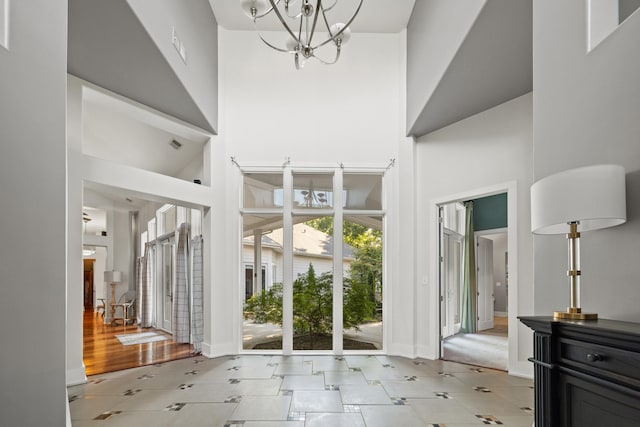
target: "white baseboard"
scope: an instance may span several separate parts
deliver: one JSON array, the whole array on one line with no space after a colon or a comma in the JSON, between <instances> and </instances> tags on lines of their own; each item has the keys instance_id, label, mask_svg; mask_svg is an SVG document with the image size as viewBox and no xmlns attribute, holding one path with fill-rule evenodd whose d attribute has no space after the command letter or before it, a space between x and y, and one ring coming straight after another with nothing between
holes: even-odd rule
<instances>
[{"instance_id":1,"label":"white baseboard","mask_svg":"<svg viewBox=\"0 0 640 427\"><path fill-rule=\"evenodd\" d=\"M510 364L508 373L510 375L530 379L534 379L533 370L533 363L526 361L519 361L514 364Z\"/></svg>"},{"instance_id":2,"label":"white baseboard","mask_svg":"<svg viewBox=\"0 0 640 427\"><path fill-rule=\"evenodd\" d=\"M416 351L416 357L425 359L430 360L435 360L439 358L438 352L434 351L433 347L424 345L418 345Z\"/></svg>"},{"instance_id":3,"label":"white baseboard","mask_svg":"<svg viewBox=\"0 0 640 427\"><path fill-rule=\"evenodd\" d=\"M65 389L67 395L65 400L66 402L66 427L72 427L69 402L68 389Z\"/></svg>"},{"instance_id":4,"label":"white baseboard","mask_svg":"<svg viewBox=\"0 0 640 427\"><path fill-rule=\"evenodd\" d=\"M84 384L87 382L86 372L84 364L79 368L71 369L67 369L66 374L66 385L69 386Z\"/></svg>"},{"instance_id":5,"label":"white baseboard","mask_svg":"<svg viewBox=\"0 0 640 427\"><path fill-rule=\"evenodd\" d=\"M494 311L494 316L497 317L508 317L508 312Z\"/></svg>"},{"instance_id":6,"label":"white baseboard","mask_svg":"<svg viewBox=\"0 0 640 427\"><path fill-rule=\"evenodd\" d=\"M388 346L387 354L391 356L399 356L408 358L412 359L416 358L416 350L415 346L410 345L398 344L392 344Z\"/></svg>"},{"instance_id":7,"label":"white baseboard","mask_svg":"<svg viewBox=\"0 0 640 427\"><path fill-rule=\"evenodd\" d=\"M208 358L213 358L225 356L236 355L237 353L236 348L233 343L225 343L217 344L214 346L208 343L202 342L202 355Z\"/></svg>"}]
</instances>

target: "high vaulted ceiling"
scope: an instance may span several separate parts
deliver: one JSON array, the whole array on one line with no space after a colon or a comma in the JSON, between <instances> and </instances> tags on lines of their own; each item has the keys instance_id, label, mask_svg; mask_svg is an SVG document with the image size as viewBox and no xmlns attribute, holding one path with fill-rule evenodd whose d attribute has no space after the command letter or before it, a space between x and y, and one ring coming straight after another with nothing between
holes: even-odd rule
<instances>
[{"instance_id":1,"label":"high vaulted ceiling","mask_svg":"<svg viewBox=\"0 0 640 427\"><path fill-rule=\"evenodd\" d=\"M370 33L396 33L401 31L406 27L416 0L364 0L360 12L350 27L353 32ZM251 20L243 12L238 1L220 0L209 0L219 25L228 30L254 30L255 28ZM334 9L326 14L336 22L345 21L353 14L359 4L359 0L339 0ZM279 31L283 28L274 16L259 20L259 29L266 31ZM323 3L332 4L336 0L330 0ZM301 0L297 0L295 4L299 4Z\"/></svg>"}]
</instances>

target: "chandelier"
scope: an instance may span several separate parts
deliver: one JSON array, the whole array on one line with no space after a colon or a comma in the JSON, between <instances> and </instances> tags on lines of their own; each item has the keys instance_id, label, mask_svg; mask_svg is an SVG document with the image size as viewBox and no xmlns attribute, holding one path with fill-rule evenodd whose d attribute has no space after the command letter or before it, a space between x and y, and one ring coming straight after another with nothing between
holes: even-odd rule
<instances>
[{"instance_id":1,"label":"chandelier","mask_svg":"<svg viewBox=\"0 0 640 427\"><path fill-rule=\"evenodd\" d=\"M241 0L241 6L246 14L252 19L257 30L257 20L274 13L289 35L284 47L279 47L267 41L259 34L260 39L267 45L277 51L293 54L296 68L299 69L303 67L307 59L314 58L327 65L336 63L340 56L342 46L350 40L350 31L349 26L359 12L364 0L358 0L358 5L355 11L346 24L339 22L330 24L326 13L336 6L339 0L334 0L329 6L325 6L322 0L273 0ZM335 49L335 56L331 59L322 59L316 55L316 49L332 44ZM320 41L313 40L319 23L324 29L320 31L328 35ZM300 4L296 8L296 2Z\"/></svg>"}]
</instances>

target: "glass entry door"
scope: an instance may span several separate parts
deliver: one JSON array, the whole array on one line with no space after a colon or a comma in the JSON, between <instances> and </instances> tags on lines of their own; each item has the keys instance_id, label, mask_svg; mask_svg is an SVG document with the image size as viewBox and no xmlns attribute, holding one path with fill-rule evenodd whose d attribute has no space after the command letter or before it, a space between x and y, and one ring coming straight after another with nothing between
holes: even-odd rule
<instances>
[{"instance_id":1,"label":"glass entry door","mask_svg":"<svg viewBox=\"0 0 640 427\"><path fill-rule=\"evenodd\" d=\"M165 239L159 241L160 250L159 252L160 258L159 263L160 267L158 283L161 288L158 294L162 296L162 301L159 305L161 313L159 317L161 321L161 328L170 332L172 331L172 315L175 273L175 238L173 235Z\"/></svg>"}]
</instances>

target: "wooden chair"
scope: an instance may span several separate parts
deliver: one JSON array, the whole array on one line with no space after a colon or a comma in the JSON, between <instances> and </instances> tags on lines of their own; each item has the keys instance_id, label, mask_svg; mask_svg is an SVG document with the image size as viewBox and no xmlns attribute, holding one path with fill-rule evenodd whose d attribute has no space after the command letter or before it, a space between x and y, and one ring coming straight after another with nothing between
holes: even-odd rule
<instances>
[{"instance_id":1,"label":"wooden chair","mask_svg":"<svg viewBox=\"0 0 640 427\"><path fill-rule=\"evenodd\" d=\"M103 318L104 318L106 310L106 299L104 298L97 298L98 303L96 307L96 318L100 313Z\"/></svg>"}]
</instances>

